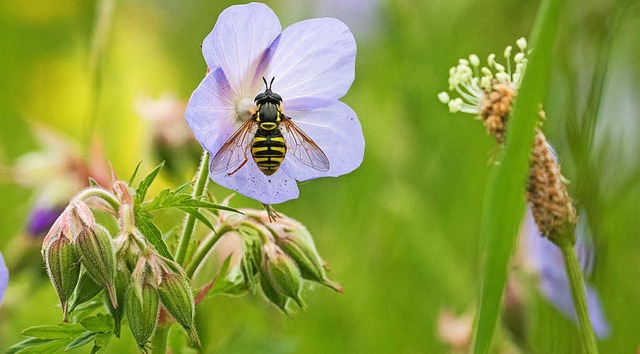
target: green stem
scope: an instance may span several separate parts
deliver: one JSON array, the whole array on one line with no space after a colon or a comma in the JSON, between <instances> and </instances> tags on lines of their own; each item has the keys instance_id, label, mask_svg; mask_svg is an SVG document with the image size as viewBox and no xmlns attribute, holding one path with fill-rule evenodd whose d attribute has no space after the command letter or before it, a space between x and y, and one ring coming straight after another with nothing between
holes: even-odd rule
<instances>
[{"instance_id":1,"label":"green stem","mask_svg":"<svg viewBox=\"0 0 640 354\"><path fill-rule=\"evenodd\" d=\"M580 327L580 332L585 352L591 354L598 353L598 348L596 340L589 316L587 306L584 282L580 268L579 262L572 243L566 238L561 238L566 242L560 242L559 246L564 256L565 267L569 282L574 305L577 315Z\"/></svg>"},{"instance_id":2,"label":"green stem","mask_svg":"<svg viewBox=\"0 0 640 354\"><path fill-rule=\"evenodd\" d=\"M120 204L118 200L109 192L101 188L94 187L92 188L88 188L83 190L75 196L75 199L83 200L83 201L88 199L92 197L96 197L101 199L108 203L116 212L119 210Z\"/></svg>"},{"instance_id":3,"label":"green stem","mask_svg":"<svg viewBox=\"0 0 640 354\"><path fill-rule=\"evenodd\" d=\"M192 258L191 262L185 271L189 278L193 277L194 274L200 264L209 252L211 249L224 234L232 229L227 225L223 225L219 231L213 234L205 240L195 253Z\"/></svg>"},{"instance_id":4,"label":"green stem","mask_svg":"<svg viewBox=\"0 0 640 354\"><path fill-rule=\"evenodd\" d=\"M182 231L179 241L177 253L175 259L177 263L183 265L195 226L196 217L192 214L188 214L185 218ZM196 173L196 179L194 189L192 195L194 198L198 198L202 196L208 181L208 168L209 156L208 151L204 150L201 158L201 162Z\"/></svg>"},{"instance_id":5,"label":"green stem","mask_svg":"<svg viewBox=\"0 0 640 354\"><path fill-rule=\"evenodd\" d=\"M152 353L163 354L167 354L167 347L168 335L172 324L164 324L159 326L158 326L156 330L152 339Z\"/></svg>"}]
</instances>

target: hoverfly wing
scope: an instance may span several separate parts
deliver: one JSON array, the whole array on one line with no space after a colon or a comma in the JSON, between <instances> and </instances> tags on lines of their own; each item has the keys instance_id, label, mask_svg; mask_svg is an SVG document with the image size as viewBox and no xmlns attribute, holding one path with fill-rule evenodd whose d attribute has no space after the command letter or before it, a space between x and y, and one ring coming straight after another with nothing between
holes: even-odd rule
<instances>
[{"instance_id":1,"label":"hoverfly wing","mask_svg":"<svg viewBox=\"0 0 640 354\"><path fill-rule=\"evenodd\" d=\"M257 128L254 120L250 119L245 122L223 145L213 158L210 164L210 168L213 173L219 173L225 171L229 171L230 176L246 163L247 159L247 153L253 137Z\"/></svg>"},{"instance_id":2,"label":"hoverfly wing","mask_svg":"<svg viewBox=\"0 0 640 354\"><path fill-rule=\"evenodd\" d=\"M283 136L288 148L288 153L292 153L295 158L304 164L319 171L324 172L328 171L330 166L328 158L318 145L307 135L303 131L299 129L291 119L283 115L283 118L281 124Z\"/></svg>"}]
</instances>

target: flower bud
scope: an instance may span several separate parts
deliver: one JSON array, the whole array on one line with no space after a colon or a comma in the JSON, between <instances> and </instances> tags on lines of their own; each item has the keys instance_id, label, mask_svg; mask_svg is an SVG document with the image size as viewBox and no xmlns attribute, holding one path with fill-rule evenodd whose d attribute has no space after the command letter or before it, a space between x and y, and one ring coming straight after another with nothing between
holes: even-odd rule
<instances>
[{"instance_id":1,"label":"flower bud","mask_svg":"<svg viewBox=\"0 0 640 354\"><path fill-rule=\"evenodd\" d=\"M164 274L158 290L161 302L174 319L186 330L192 343L196 345L201 346L195 325L195 304L191 288L186 277L184 275L172 272Z\"/></svg>"},{"instance_id":2,"label":"flower bud","mask_svg":"<svg viewBox=\"0 0 640 354\"><path fill-rule=\"evenodd\" d=\"M88 301L94 297L103 290L103 287L95 282L87 272L83 270L80 275L78 283L76 287L69 311L70 313L79 305Z\"/></svg>"},{"instance_id":3,"label":"flower bud","mask_svg":"<svg viewBox=\"0 0 640 354\"><path fill-rule=\"evenodd\" d=\"M86 270L96 283L101 284L107 291L110 299L115 309L118 306L116 297L115 284L116 262L114 249L110 235L107 229L97 223L94 228L82 230L77 236L74 241L76 251L81 258L82 264Z\"/></svg>"},{"instance_id":4,"label":"flower bud","mask_svg":"<svg viewBox=\"0 0 640 354\"><path fill-rule=\"evenodd\" d=\"M291 317L291 314L287 308L288 297L279 293L278 291L274 289L270 282L266 277L264 273L260 273L260 281L261 287L265 296L270 302L276 306L286 314Z\"/></svg>"},{"instance_id":5,"label":"flower bud","mask_svg":"<svg viewBox=\"0 0 640 354\"><path fill-rule=\"evenodd\" d=\"M140 347L144 347L151 337L156 329L159 310L158 292L152 285L147 283L142 285L141 292L141 298L139 298L134 289L130 287L126 294L125 304L124 306L130 329L137 343Z\"/></svg>"},{"instance_id":6,"label":"flower bud","mask_svg":"<svg viewBox=\"0 0 640 354\"><path fill-rule=\"evenodd\" d=\"M72 242L61 234L58 237L50 242L45 249L45 260L48 275L58 295L61 304L65 323L67 320L67 307L68 301L73 293L79 278L80 266L80 262L72 244Z\"/></svg>"},{"instance_id":7,"label":"flower bud","mask_svg":"<svg viewBox=\"0 0 640 354\"><path fill-rule=\"evenodd\" d=\"M300 272L292 259L273 243L268 243L263 246L263 267L262 271L266 279L276 292L285 296L292 298L301 308L305 309L306 307L299 295L301 288Z\"/></svg>"},{"instance_id":8,"label":"flower bud","mask_svg":"<svg viewBox=\"0 0 640 354\"><path fill-rule=\"evenodd\" d=\"M300 272L301 276L305 279L320 283L341 293L344 289L338 284L328 279L322 260L308 231L303 227L296 229L290 229L284 235L276 237L276 244L290 257L294 260Z\"/></svg>"}]
</instances>

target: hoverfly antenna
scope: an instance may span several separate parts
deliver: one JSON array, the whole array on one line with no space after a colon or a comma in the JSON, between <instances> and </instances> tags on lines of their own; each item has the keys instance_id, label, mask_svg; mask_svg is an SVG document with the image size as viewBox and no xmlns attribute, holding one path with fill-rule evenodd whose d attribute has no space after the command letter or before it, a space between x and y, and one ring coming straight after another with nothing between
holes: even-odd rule
<instances>
[{"instance_id":1,"label":"hoverfly antenna","mask_svg":"<svg viewBox=\"0 0 640 354\"><path fill-rule=\"evenodd\" d=\"M275 77L272 77L272 78L269 84L268 85L267 81L265 77L262 77L263 81L265 84L265 88L270 91L273 83L275 79Z\"/></svg>"}]
</instances>

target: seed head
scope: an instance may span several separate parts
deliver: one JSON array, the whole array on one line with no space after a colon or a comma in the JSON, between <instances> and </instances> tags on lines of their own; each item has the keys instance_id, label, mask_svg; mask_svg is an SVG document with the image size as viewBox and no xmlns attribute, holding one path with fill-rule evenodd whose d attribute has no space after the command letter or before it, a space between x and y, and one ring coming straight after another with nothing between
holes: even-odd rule
<instances>
[{"instance_id":1,"label":"seed head","mask_svg":"<svg viewBox=\"0 0 640 354\"><path fill-rule=\"evenodd\" d=\"M557 244L558 238L573 232L566 232L575 226L577 219L576 213L566 187L564 178L561 174L557 160L543 133L537 130L531 156L529 178L527 189L527 200L530 204L535 221L541 234Z\"/></svg>"}]
</instances>

